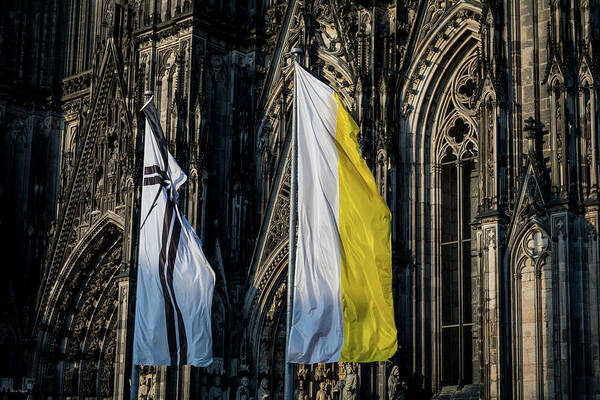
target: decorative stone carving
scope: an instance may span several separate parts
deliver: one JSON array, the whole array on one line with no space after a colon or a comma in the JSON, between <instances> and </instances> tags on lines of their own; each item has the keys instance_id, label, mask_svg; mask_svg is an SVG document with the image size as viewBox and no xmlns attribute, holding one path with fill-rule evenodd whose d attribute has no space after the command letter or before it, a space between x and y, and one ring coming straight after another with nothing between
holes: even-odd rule
<instances>
[{"instance_id":1,"label":"decorative stone carving","mask_svg":"<svg viewBox=\"0 0 600 400\"><path fill-rule=\"evenodd\" d=\"M298 382L298 385L294 391L293 399L296 400L308 400L308 396L306 394L304 387L304 380L303 382L302 380Z\"/></svg>"},{"instance_id":2,"label":"decorative stone carving","mask_svg":"<svg viewBox=\"0 0 600 400\"><path fill-rule=\"evenodd\" d=\"M138 395L138 399L140 400L144 400L148 398L148 396L150 389L150 382L151 378L145 375L140 375L139 380Z\"/></svg>"},{"instance_id":3,"label":"decorative stone carving","mask_svg":"<svg viewBox=\"0 0 600 400\"><path fill-rule=\"evenodd\" d=\"M351 363L347 363L344 368L345 370L345 375L343 381L341 381L342 387L342 391L341 400L357 400L359 387L358 376L352 364Z\"/></svg>"},{"instance_id":4,"label":"decorative stone carving","mask_svg":"<svg viewBox=\"0 0 600 400\"><path fill-rule=\"evenodd\" d=\"M407 386L406 382L401 382L400 379L399 369L398 366L394 366L391 372L387 382L388 386L388 400L404 400L406 397Z\"/></svg>"},{"instance_id":5,"label":"decorative stone carving","mask_svg":"<svg viewBox=\"0 0 600 400\"><path fill-rule=\"evenodd\" d=\"M529 257L533 258L537 258L547 250L549 242L547 236L542 231L535 229L526 234L523 240L523 248L525 252Z\"/></svg>"},{"instance_id":6,"label":"decorative stone carving","mask_svg":"<svg viewBox=\"0 0 600 400\"><path fill-rule=\"evenodd\" d=\"M63 394L66 396L73 396L76 392L76 385L78 377L78 368L73 367L72 365L68 365L64 370L63 387Z\"/></svg>"},{"instance_id":7,"label":"decorative stone carving","mask_svg":"<svg viewBox=\"0 0 600 400\"><path fill-rule=\"evenodd\" d=\"M317 392L315 400L329 400L328 398L326 389L327 389L325 381L321 381L319 384L319 389Z\"/></svg>"},{"instance_id":8,"label":"decorative stone carving","mask_svg":"<svg viewBox=\"0 0 600 400\"><path fill-rule=\"evenodd\" d=\"M307 378L308 374L308 370L304 364L302 364L298 367L297 372L297 377L299 381L305 381Z\"/></svg>"},{"instance_id":9,"label":"decorative stone carving","mask_svg":"<svg viewBox=\"0 0 600 400\"><path fill-rule=\"evenodd\" d=\"M318 363L316 367L315 368L314 375L314 379L316 382L320 382L327 378L329 370L330 369L326 368L326 364L324 363Z\"/></svg>"},{"instance_id":10,"label":"decorative stone carving","mask_svg":"<svg viewBox=\"0 0 600 400\"><path fill-rule=\"evenodd\" d=\"M245 376L241 378L240 385L237 389L236 394L235 400L250 400L250 392L248 387L249 383L249 378Z\"/></svg>"},{"instance_id":11,"label":"decorative stone carving","mask_svg":"<svg viewBox=\"0 0 600 400\"><path fill-rule=\"evenodd\" d=\"M255 400L266 400L270 399L269 382L268 378L263 378L260 383L259 387L257 391L257 399Z\"/></svg>"},{"instance_id":12,"label":"decorative stone carving","mask_svg":"<svg viewBox=\"0 0 600 400\"><path fill-rule=\"evenodd\" d=\"M110 397L113 392L113 378L114 380L113 371L113 365L105 362L102 367L101 373L100 375L98 392L101 397Z\"/></svg>"},{"instance_id":13,"label":"decorative stone carving","mask_svg":"<svg viewBox=\"0 0 600 400\"><path fill-rule=\"evenodd\" d=\"M207 367L207 373L210 374L217 375L221 375L221 376L225 374L225 370L224 361L222 357L213 357L213 363Z\"/></svg>"},{"instance_id":14,"label":"decorative stone carving","mask_svg":"<svg viewBox=\"0 0 600 400\"><path fill-rule=\"evenodd\" d=\"M208 399L211 400L223 400L223 390L221 387L221 380L219 376L215 376L213 380L213 384L211 387L210 386Z\"/></svg>"}]
</instances>

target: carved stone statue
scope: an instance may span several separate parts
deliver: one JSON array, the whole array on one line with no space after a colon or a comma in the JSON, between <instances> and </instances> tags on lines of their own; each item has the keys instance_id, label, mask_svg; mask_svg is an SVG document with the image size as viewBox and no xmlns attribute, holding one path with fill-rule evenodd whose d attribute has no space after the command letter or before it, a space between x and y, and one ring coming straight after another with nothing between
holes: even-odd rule
<instances>
[{"instance_id":1,"label":"carved stone statue","mask_svg":"<svg viewBox=\"0 0 600 400\"><path fill-rule=\"evenodd\" d=\"M400 391L400 383L399 370L398 366L393 366L392 370L388 379L388 396L389 400L394 400L398 399L398 395Z\"/></svg>"},{"instance_id":2,"label":"carved stone statue","mask_svg":"<svg viewBox=\"0 0 600 400\"><path fill-rule=\"evenodd\" d=\"M324 363L318 363L315 369L314 376L315 381L320 382L320 381L325 379L327 375L327 371Z\"/></svg>"},{"instance_id":3,"label":"carved stone statue","mask_svg":"<svg viewBox=\"0 0 600 400\"><path fill-rule=\"evenodd\" d=\"M223 400L223 391L220 385L221 385L221 381L219 376L215 376L213 383L209 391L209 400Z\"/></svg>"},{"instance_id":4,"label":"carved stone statue","mask_svg":"<svg viewBox=\"0 0 600 400\"><path fill-rule=\"evenodd\" d=\"M261 400L270 399L270 392L268 388L269 384L268 378L263 378L261 381L260 385L257 392L257 399L255 400Z\"/></svg>"},{"instance_id":5,"label":"carved stone statue","mask_svg":"<svg viewBox=\"0 0 600 400\"><path fill-rule=\"evenodd\" d=\"M63 392L65 396L70 396L75 394L76 389L75 387L77 374L78 372L77 368L73 367L72 365L68 365L65 370L64 375L63 388Z\"/></svg>"},{"instance_id":6,"label":"carved stone statue","mask_svg":"<svg viewBox=\"0 0 600 400\"><path fill-rule=\"evenodd\" d=\"M326 383L323 381L321 381L319 385L319 389L317 392L315 400L328 400L326 389Z\"/></svg>"},{"instance_id":7,"label":"carved stone statue","mask_svg":"<svg viewBox=\"0 0 600 400\"><path fill-rule=\"evenodd\" d=\"M298 387L294 390L293 400L307 400L308 398L304 390L304 386L303 383L304 383L301 379L298 383Z\"/></svg>"},{"instance_id":8,"label":"carved stone statue","mask_svg":"<svg viewBox=\"0 0 600 400\"><path fill-rule=\"evenodd\" d=\"M249 400L250 398L250 392L248 387L249 383L249 381L248 377L242 377L241 380L241 384L238 388L236 392L236 396L235 400Z\"/></svg>"},{"instance_id":9,"label":"carved stone statue","mask_svg":"<svg viewBox=\"0 0 600 400\"><path fill-rule=\"evenodd\" d=\"M147 399L150 390L150 386L146 375L141 375L139 379L138 398L138 400L143 400Z\"/></svg>"},{"instance_id":10,"label":"carved stone statue","mask_svg":"<svg viewBox=\"0 0 600 400\"><path fill-rule=\"evenodd\" d=\"M102 366L99 382L99 392L101 397L109 397L112 395L113 387L113 379L112 364L104 363L103 368Z\"/></svg>"},{"instance_id":11,"label":"carved stone statue","mask_svg":"<svg viewBox=\"0 0 600 400\"><path fill-rule=\"evenodd\" d=\"M297 374L298 380L303 381L305 381L307 377L308 372L307 368L303 365L300 365L297 371Z\"/></svg>"},{"instance_id":12,"label":"carved stone statue","mask_svg":"<svg viewBox=\"0 0 600 400\"><path fill-rule=\"evenodd\" d=\"M358 400L358 377L351 364L346 364L345 369L345 376L343 382L343 386L341 400Z\"/></svg>"},{"instance_id":13,"label":"carved stone statue","mask_svg":"<svg viewBox=\"0 0 600 400\"><path fill-rule=\"evenodd\" d=\"M111 153L111 156L108 162L108 166L107 171L109 176L114 176L116 173L118 163L117 154L117 150L113 149Z\"/></svg>"}]
</instances>

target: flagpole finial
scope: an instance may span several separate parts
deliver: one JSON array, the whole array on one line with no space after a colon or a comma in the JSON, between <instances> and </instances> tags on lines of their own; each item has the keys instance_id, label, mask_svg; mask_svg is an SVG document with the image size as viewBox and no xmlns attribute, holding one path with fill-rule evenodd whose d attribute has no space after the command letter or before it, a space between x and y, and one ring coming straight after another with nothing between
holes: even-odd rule
<instances>
[{"instance_id":1,"label":"flagpole finial","mask_svg":"<svg viewBox=\"0 0 600 400\"><path fill-rule=\"evenodd\" d=\"M303 52L302 48L296 47L294 48L292 48L290 52L297 62L300 63L300 58L303 53Z\"/></svg>"},{"instance_id":2,"label":"flagpole finial","mask_svg":"<svg viewBox=\"0 0 600 400\"><path fill-rule=\"evenodd\" d=\"M144 94L145 98L145 102L143 106L140 110L140 112L143 111L146 106L152 101L154 93L152 90L146 90Z\"/></svg>"}]
</instances>

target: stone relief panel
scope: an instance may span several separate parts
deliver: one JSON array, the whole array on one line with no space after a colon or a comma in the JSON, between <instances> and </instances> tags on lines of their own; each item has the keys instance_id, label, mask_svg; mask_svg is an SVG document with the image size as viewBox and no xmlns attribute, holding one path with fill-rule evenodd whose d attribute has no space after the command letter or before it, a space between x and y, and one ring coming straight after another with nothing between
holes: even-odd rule
<instances>
[{"instance_id":1,"label":"stone relief panel","mask_svg":"<svg viewBox=\"0 0 600 400\"><path fill-rule=\"evenodd\" d=\"M48 327L43 347L45 351L40 361L43 381L48 385L44 390L50 395L59 395L69 398L87 397L112 398L113 392L117 311L118 306L116 277L122 260L122 240L117 229L109 226L97 240L89 244L78 260L74 261L77 265L63 276L64 282L57 289L61 294L59 303L50 302L49 307L44 314L44 320ZM63 358L63 363L56 363L57 358ZM57 383L56 376L63 376Z\"/></svg>"},{"instance_id":2,"label":"stone relief panel","mask_svg":"<svg viewBox=\"0 0 600 400\"><path fill-rule=\"evenodd\" d=\"M139 374L138 400L154 400L158 399L159 390L158 385L158 374L157 367L153 366L144 366L138 368L140 369Z\"/></svg>"}]
</instances>

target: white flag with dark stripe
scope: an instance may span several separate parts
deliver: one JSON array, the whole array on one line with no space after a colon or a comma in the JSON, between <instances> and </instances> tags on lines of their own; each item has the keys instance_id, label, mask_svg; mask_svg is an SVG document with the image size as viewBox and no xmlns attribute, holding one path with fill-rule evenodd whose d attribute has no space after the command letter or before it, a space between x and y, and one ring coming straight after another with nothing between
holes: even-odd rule
<instances>
[{"instance_id":1,"label":"white flag with dark stripe","mask_svg":"<svg viewBox=\"0 0 600 400\"><path fill-rule=\"evenodd\" d=\"M201 248L201 242L194 231L177 207L177 190L188 178L167 149L156 109L150 100L143 109L146 119L144 155L144 169L141 214L134 342L134 365L190 365L203 367L212 364L211 309L215 276Z\"/></svg>"}]
</instances>

